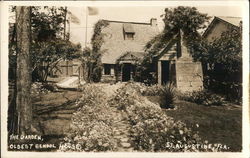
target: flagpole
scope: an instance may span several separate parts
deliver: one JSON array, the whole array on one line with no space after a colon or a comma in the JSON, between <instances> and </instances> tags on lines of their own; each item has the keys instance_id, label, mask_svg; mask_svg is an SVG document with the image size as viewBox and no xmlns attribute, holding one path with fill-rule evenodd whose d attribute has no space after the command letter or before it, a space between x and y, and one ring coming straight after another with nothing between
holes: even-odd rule
<instances>
[{"instance_id":1,"label":"flagpole","mask_svg":"<svg viewBox=\"0 0 250 158\"><path fill-rule=\"evenodd\" d=\"M87 33L88 19L88 7L86 7L86 26L85 39L85 47L87 47Z\"/></svg>"},{"instance_id":2,"label":"flagpole","mask_svg":"<svg viewBox=\"0 0 250 158\"><path fill-rule=\"evenodd\" d=\"M68 42L70 39L70 26L71 20L71 16L69 17L68 28Z\"/></svg>"},{"instance_id":3,"label":"flagpole","mask_svg":"<svg viewBox=\"0 0 250 158\"><path fill-rule=\"evenodd\" d=\"M64 40L66 40L66 24L67 18L66 20L67 16L67 7L65 7L64 21Z\"/></svg>"}]
</instances>

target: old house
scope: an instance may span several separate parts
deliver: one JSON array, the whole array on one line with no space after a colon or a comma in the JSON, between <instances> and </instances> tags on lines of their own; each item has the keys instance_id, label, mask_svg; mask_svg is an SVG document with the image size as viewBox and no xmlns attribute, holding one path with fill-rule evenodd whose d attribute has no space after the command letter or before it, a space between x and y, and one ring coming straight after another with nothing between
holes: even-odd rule
<instances>
[{"instance_id":1,"label":"old house","mask_svg":"<svg viewBox=\"0 0 250 158\"><path fill-rule=\"evenodd\" d=\"M239 27L241 24L241 18L237 17L217 17L215 16L211 23L210 23L208 27L205 31L202 36L210 42L211 42L216 39L220 38L223 32L227 31L231 28L239 28Z\"/></svg>"},{"instance_id":2,"label":"old house","mask_svg":"<svg viewBox=\"0 0 250 158\"><path fill-rule=\"evenodd\" d=\"M223 40L223 45L225 45L224 48L220 48L224 51L221 52L229 53L228 57L235 58L236 56L234 48L237 47L241 47L240 43L238 46L231 44L231 41L235 40L234 37L230 38L231 35L229 35L235 31L235 33L240 31L242 23L242 19L239 17L214 17L213 19L205 31L202 36L209 42L214 43L213 45L217 46L220 40L216 41L216 39L220 39L222 34L225 32L227 33L225 34L230 36L227 36L228 40ZM224 89L229 88L225 91L235 86L228 85L230 86L227 86L225 81L233 83L240 83L242 82L242 78L240 64L236 61L228 60L226 55L225 57L226 61L224 62L213 62L203 63L203 68L204 74L208 76L212 76L212 80L207 80L207 84L211 86L212 87L217 84L224 83L221 89ZM228 68L227 62L229 63L230 61L230 65L234 65L234 71L228 71L229 66ZM238 58L238 62L242 58L242 54L241 53L237 53ZM215 51L214 54L220 53ZM236 41L240 42L239 39ZM238 91L237 94L239 94ZM226 48L225 50L223 49ZM212 48L211 51L213 50ZM215 90L218 91L220 90Z\"/></svg>"},{"instance_id":3,"label":"old house","mask_svg":"<svg viewBox=\"0 0 250 158\"><path fill-rule=\"evenodd\" d=\"M215 40L220 38L223 32L230 31L228 30L235 29L240 29L241 22L242 22L240 17L217 17L215 16L205 31L202 36L209 42L213 42ZM208 71L211 69L216 69L218 70L223 68L225 66L223 65L218 63L214 65L208 65L210 64L205 65L206 69L204 69L204 71Z\"/></svg>"},{"instance_id":4,"label":"old house","mask_svg":"<svg viewBox=\"0 0 250 158\"><path fill-rule=\"evenodd\" d=\"M102 55L101 59L103 66L102 81L126 81L133 80L134 73L134 65L137 61L143 57L144 52L144 48L147 42L151 40L155 36L160 32L157 26L157 20L152 18L149 23L128 22L122 21L111 21L105 20L110 24L101 31L105 34L104 38L104 42L101 48L104 52Z\"/></svg>"},{"instance_id":5,"label":"old house","mask_svg":"<svg viewBox=\"0 0 250 158\"><path fill-rule=\"evenodd\" d=\"M157 76L158 84L166 84L170 82L174 83L177 89L183 92L187 92L200 90L203 89L203 79L202 66L200 62L194 62L192 57L189 52L183 39L183 34L181 30L173 39L169 41L165 48L162 49L159 54L155 58L157 59L155 59L157 63Z\"/></svg>"}]
</instances>

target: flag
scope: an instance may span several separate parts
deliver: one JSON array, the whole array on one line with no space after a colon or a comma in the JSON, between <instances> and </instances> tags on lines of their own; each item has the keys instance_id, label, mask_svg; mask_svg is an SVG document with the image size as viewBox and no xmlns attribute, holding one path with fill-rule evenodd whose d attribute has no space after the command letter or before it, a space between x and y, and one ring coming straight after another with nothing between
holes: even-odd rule
<instances>
[{"instance_id":1,"label":"flag","mask_svg":"<svg viewBox=\"0 0 250 158\"><path fill-rule=\"evenodd\" d=\"M98 13L98 9L94 7L87 7L88 11L88 15L97 15Z\"/></svg>"},{"instance_id":2,"label":"flag","mask_svg":"<svg viewBox=\"0 0 250 158\"><path fill-rule=\"evenodd\" d=\"M68 10L69 20L73 23L80 24L80 21L78 17L77 17L69 11Z\"/></svg>"}]
</instances>

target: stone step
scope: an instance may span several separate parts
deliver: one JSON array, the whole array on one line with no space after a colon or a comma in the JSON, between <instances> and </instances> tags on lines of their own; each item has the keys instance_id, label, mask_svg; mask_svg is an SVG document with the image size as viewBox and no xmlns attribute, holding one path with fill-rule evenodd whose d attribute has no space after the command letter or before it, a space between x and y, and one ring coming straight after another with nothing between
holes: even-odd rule
<instances>
[{"instance_id":1,"label":"stone step","mask_svg":"<svg viewBox=\"0 0 250 158\"><path fill-rule=\"evenodd\" d=\"M119 140L125 137L122 135L115 135L114 138L119 139Z\"/></svg>"},{"instance_id":2,"label":"stone step","mask_svg":"<svg viewBox=\"0 0 250 158\"><path fill-rule=\"evenodd\" d=\"M116 150L119 152L133 152L135 150L131 147L129 148L125 148L121 147Z\"/></svg>"},{"instance_id":3,"label":"stone step","mask_svg":"<svg viewBox=\"0 0 250 158\"><path fill-rule=\"evenodd\" d=\"M128 142L129 140L129 138L124 138L120 139L122 142Z\"/></svg>"},{"instance_id":4,"label":"stone step","mask_svg":"<svg viewBox=\"0 0 250 158\"><path fill-rule=\"evenodd\" d=\"M126 142L123 142L121 143L122 147L127 148L131 147L131 144Z\"/></svg>"}]
</instances>

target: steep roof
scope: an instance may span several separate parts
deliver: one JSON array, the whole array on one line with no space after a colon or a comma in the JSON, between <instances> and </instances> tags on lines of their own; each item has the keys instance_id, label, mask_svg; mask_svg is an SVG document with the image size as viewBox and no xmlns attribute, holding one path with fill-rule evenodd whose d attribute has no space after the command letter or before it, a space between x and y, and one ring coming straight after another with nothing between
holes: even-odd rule
<instances>
[{"instance_id":1,"label":"steep roof","mask_svg":"<svg viewBox=\"0 0 250 158\"><path fill-rule=\"evenodd\" d=\"M220 16L216 18L223 20L224 20L224 21L236 26L240 26L239 25L242 19L239 17L224 17Z\"/></svg>"},{"instance_id":2,"label":"steep roof","mask_svg":"<svg viewBox=\"0 0 250 158\"><path fill-rule=\"evenodd\" d=\"M242 22L242 18L238 17L231 17L215 16L211 23L210 23L208 27L205 31L202 36L205 37L209 34L209 33L214 27L216 23L221 22L228 24L235 27L239 27L240 25L241 20Z\"/></svg>"},{"instance_id":3,"label":"steep roof","mask_svg":"<svg viewBox=\"0 0 250 158\"><path fill-rule=\"evenodd\" d=\"M101 48L104 52L101 59L103 64L104 63L111 64L115 64L117 59L123 55L128 52L144 52L144 48L147 42L149 41L160 32L159 31L157 25L153 25L150 23L125 22L123 21L113 21L105 20L110 24L102 30L102 34L103 32L105 34L104 38L104 42ZM125 40L124 36L125 32L132 33L130 32L134 33L134 39L132 40Z\"/></svg>"}]
</instances>

